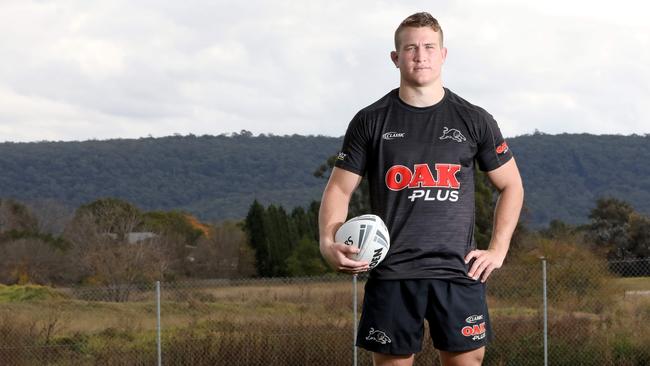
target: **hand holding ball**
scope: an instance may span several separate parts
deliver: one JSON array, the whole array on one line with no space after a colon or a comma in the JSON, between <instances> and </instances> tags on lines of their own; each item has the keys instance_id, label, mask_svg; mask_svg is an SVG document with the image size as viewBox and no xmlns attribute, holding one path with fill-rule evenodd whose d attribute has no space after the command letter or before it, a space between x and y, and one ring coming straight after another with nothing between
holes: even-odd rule
<instances>
[{"instance_id":1,"label":"hand holding ball","mask_svg":"<svg viewBox=\"0 0 650 366\"><path fill-rule=\"evenodd\" d=\"M359 248L360 252L350 258L359 261L365 261L369 263L369 269L373 269L385 258L390 246L390 241L388 229L380 217L370 214L355 217L345 222L337 231L335 235L335 241L341 243Z\"/></svg>"}]
</instances>

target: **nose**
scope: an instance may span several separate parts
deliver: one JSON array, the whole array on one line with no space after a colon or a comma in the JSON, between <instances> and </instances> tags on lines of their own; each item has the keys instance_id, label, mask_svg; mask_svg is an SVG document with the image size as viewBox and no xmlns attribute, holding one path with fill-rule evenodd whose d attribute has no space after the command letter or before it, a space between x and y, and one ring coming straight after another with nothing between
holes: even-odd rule
<instances>
[{"instance_id":1,"label":"nose","mask_svg":"<svg viewBox=\"0 0 650 366\"><path fill-rule=\"evenodd\" d=\"M419 62L421 62L425 60L425 53L423 48L421 47L417 47L415 51L414 57L414 61Z\"/></svg>"}]
</instances>

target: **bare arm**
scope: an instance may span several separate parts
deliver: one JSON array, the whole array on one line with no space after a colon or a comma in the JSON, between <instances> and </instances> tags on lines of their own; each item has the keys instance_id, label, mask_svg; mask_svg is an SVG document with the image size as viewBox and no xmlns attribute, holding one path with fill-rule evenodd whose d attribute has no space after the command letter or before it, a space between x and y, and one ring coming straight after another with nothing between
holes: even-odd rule
<instances>
[{"instance_id":1,"label":"bare arm","mask_svg":"<svg viewBox=\"0 0 650 366\"><path fill-rule=\"evenodd\" d=\"M362 177L358 175L348 171L334 167L331 175L322 197L319 215L319 223L320 249L321 253L330 266L339 271L350 273L358 273L368 270L368 263L356 261L349 259L347 255L357 253L359 249L340 243L336 243L334 238L337 229L345 222L348 211L348 205L352 194L361 181Z\"/></svg>"},{"instance_id":2,"label":"bare arm","mask_svg":"<svg viewBox=\"0 0 650 366\"><path fill-rule=\"evenodd\" d=\"M524 193L522 181L514 158L502 166L487 173L488 178L500 193L497 201L492 235L488 250L472 250L465 258L466 264L473 258L476 258L467 275L476 279L481 278L481 282L485 282L493 270L501 267L508 251L511 238L517 224L523 201Z\"/></svg>"}]
</instances>

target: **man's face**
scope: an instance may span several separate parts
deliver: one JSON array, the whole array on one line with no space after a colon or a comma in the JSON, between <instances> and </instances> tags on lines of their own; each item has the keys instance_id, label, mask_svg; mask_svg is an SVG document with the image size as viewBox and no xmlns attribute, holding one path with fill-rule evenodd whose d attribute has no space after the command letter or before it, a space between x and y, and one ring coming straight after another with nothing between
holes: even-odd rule
<instances>
[{"instance_id":1,"label":"man's face","mask_svg":"<svg viewBox=\"0 0 650 366\"><path fill-rule=\"evenodd\" d=\"M428 27L406 27L400 31L398 35L399 39L399 50L391 52L391 58L400 71L402 82L411 86L420 87L431 85L440 79L441 69L446 57L447 49L441 46L439 33Z\"/></svg>"}]
</instances>

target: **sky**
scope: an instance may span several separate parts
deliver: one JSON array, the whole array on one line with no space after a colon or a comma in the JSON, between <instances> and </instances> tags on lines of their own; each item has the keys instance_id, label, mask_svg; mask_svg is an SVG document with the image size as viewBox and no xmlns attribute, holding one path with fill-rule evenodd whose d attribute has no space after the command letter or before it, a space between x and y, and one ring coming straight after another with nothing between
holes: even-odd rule
<instances>
[{"instance_id":1,"label":"sky","mask_svg":"<svg viewBox=\"0 0 650 366\"><path fill-rule=\"evenodd\" d=\"M0 0L0 141L61 141L169 136L174 134L215 135L249 130L254 134L342 136L355 113L399 85L399 73L389 59L395 27L409 14L426 10L440 21L449 55L443 68L443 84L467 100L488 110L497 120L504 135L515 136L540 131L545 133L650 134L650 43L649 6L641 1L621 0L612 2L558 0L534 1L380 1L358 0L269 1L81 0Z\"/></svg>"}]
</instances>

